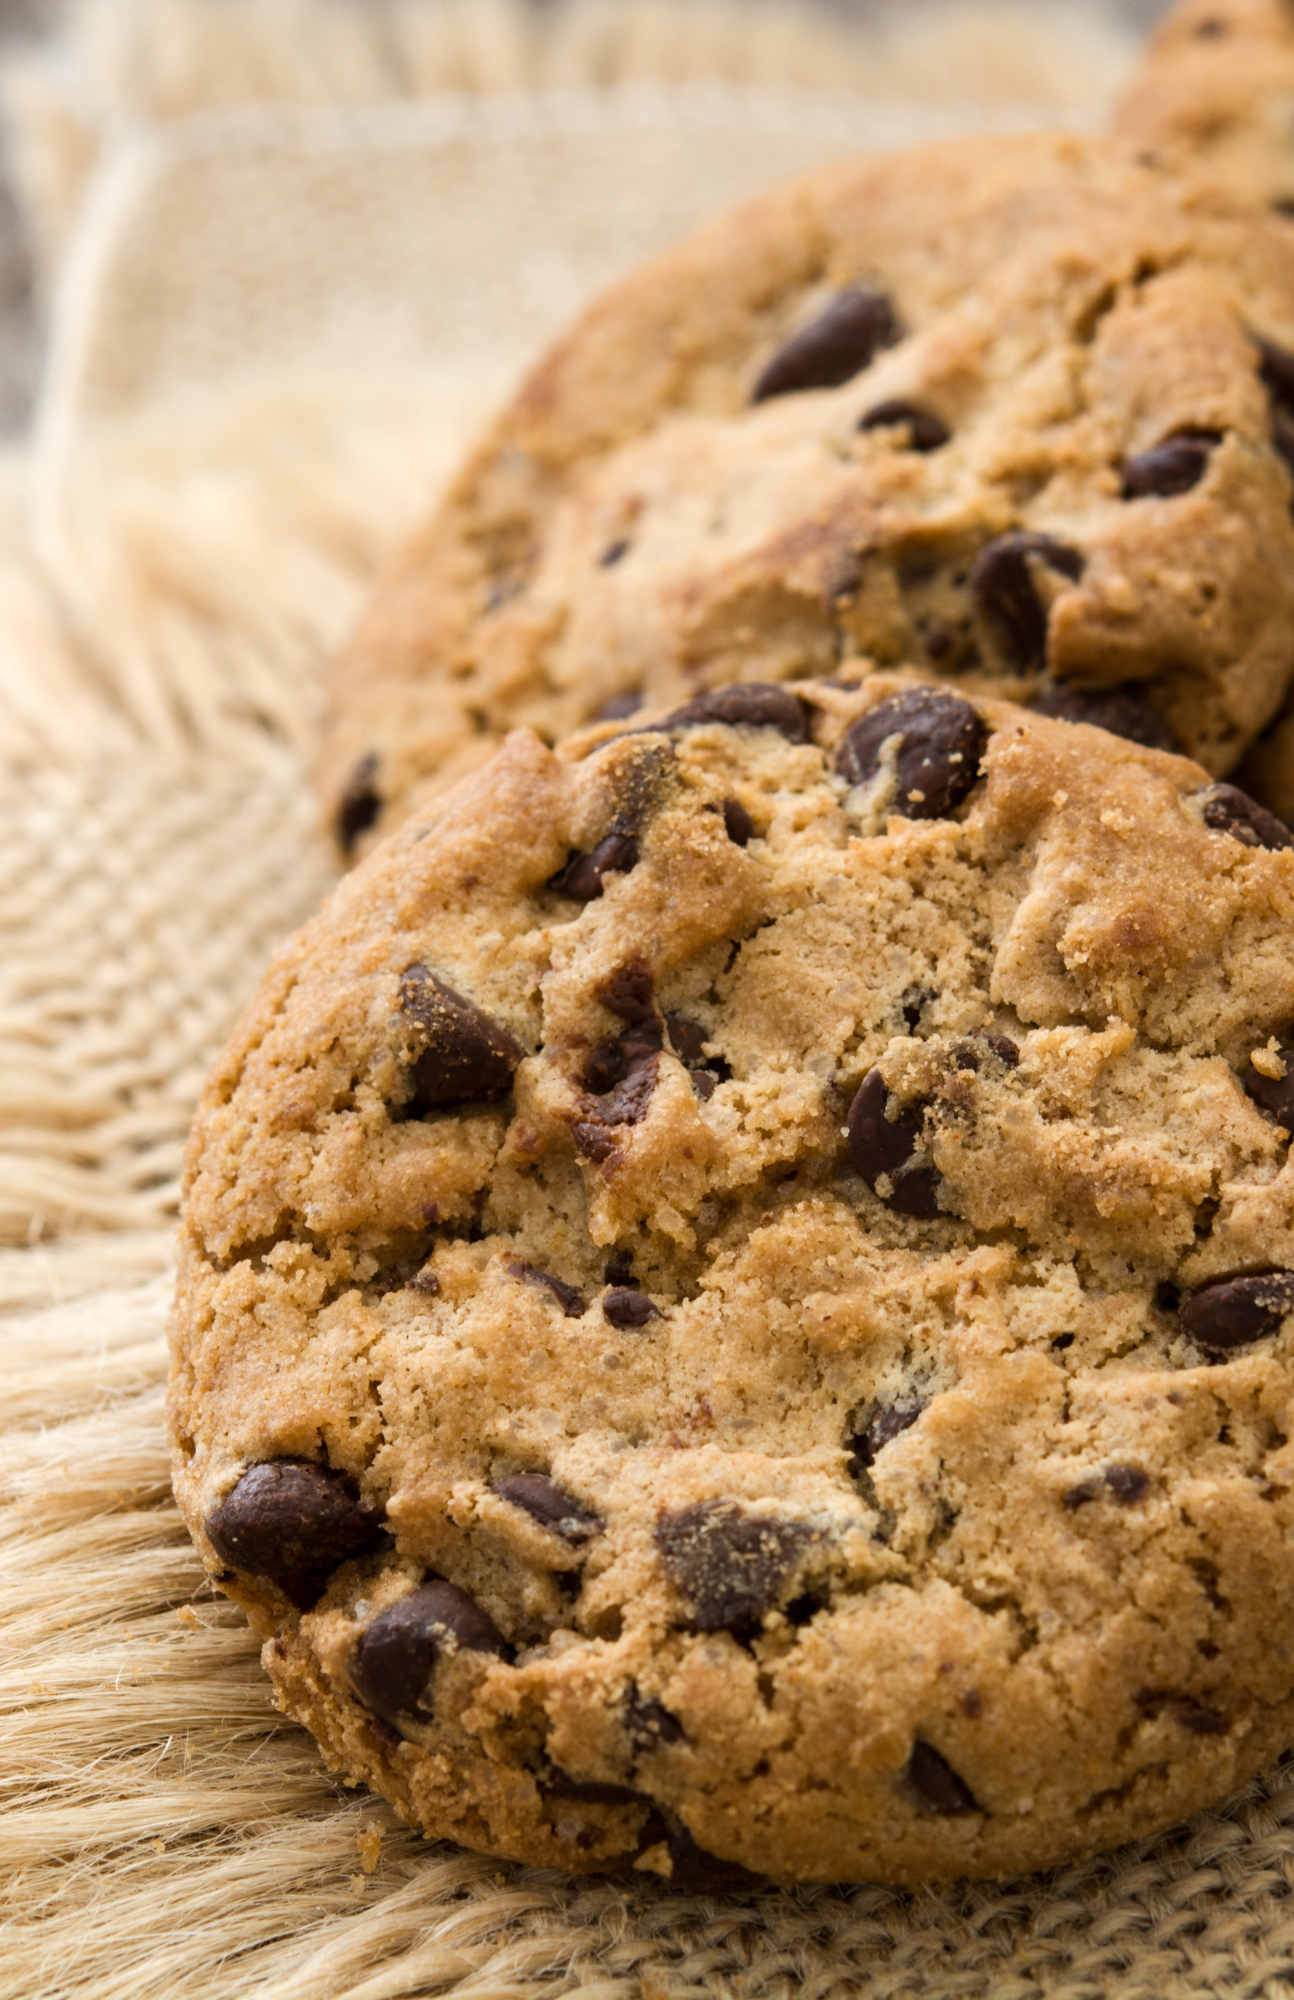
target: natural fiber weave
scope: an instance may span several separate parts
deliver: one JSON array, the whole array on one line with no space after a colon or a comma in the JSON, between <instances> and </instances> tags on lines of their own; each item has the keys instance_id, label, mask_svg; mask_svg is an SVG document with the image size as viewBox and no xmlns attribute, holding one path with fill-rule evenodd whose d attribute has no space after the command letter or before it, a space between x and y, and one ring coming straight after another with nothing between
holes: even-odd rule
<instances>
[{"instance_id":1,"label":"natural fiber weave","mask_svg":"<svg viewBox=\"0 0 1294 2000\"><path fill-rule=\"evenodd\" d=\"M415 1994L502 1996L984 1996L984 2000L1294 1996L1294 1777L1278 1774L1162 1841L1048 1878L946 1895L827 1889L719 1899L681 1897L655 1881L579 1883L427 1845L324 1774L310 1739L276 1717L242 1617L207 1591L169 1497L162 1427L168 1244L179 1149L201 1071L273 945L318 899L330 871L301 772L321 667L382 557L523 351L514 325L428 316L428 269L405 274L371 242L398 144L421 206L543 166L555 218L548 312L555 318L614 265L757 176L779 118L776 167L817 158L848 130L894 139L932 115L819 99L659 96L615 146L603 99L559 131L554 99L529 106L502 147L470 106L402 108L403 123L303 125L263 106L251 123L186 121L206 65L227 101L238 58L261 78L261 97L326 96L344 73L370 98L376 48L335 5L307 89L299 61L308 10L219 0L89 8L75 84L95 153L129 90L155 124L111 150L68 252L28 510L24 464L0 465L0 1236L0 1419L0 1696L4 1711L0 2000L377 2000ZM249 311L251 276L319 210L329 148L368 189L322 211L345 286L321 321L328 271L271 272L296 311ZM640 40L602 39L601 75L700 73L677 8L616 0ZM363 16L407 36L489 18L532 33L532 16L395 0ZM706 74L749 75L749 53L713 8ZM358 279L384 359L353 354ZM626 147L655 146L655 196L623 171ZM617 245L605 201L637 202ZM167 363L130 374L131 346ZM242 162L222 206L221 171ZM429 127L459 120L451 145Z\"/></svg>"}]
</instances>

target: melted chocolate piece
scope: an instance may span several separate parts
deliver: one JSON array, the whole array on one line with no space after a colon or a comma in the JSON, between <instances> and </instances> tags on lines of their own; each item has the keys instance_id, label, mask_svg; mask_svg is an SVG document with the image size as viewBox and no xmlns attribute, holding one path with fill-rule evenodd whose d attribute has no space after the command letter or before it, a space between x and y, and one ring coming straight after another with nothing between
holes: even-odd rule
<instances>
[{"instance_id":1,"label":"melted chocolate piece","mask_svg":"<svg viewBox=\"0 0 1294 2000\"><path fill-rule=\"evenodd\" d=\"M903 335L892 305L884 294L864 285L843 289L819 315L792 335L765 365L752 390L751 403L802 390L840 386L867 367L880 350L896 343Z\"/></svg>"},{"instance_id":2,"label":"melted chocolate piece","mask_svg":"<svg viewBox=\"0 0 1294 2000\"><path fill-rule=\"evenodd\" d=\"M382 801L375 784L378 762L377 754L370 752L361 758L356 765L338 804L335 823L338 843L345 858L350 859L359 836L374 825L380 814Z\"/></svg>"},{"instance_id":3,"label":"melted chocolate piece","mask_svg":"<svg viewBox=\"0 0 1294 2000\"><path fill-rule=\"evenodd\" d=\"M390 1724L417 1711L439 1658L459 1652L477 1652L506 1658L507 1644L487 1614L460 1588L436 1578L414 1589L378 1615L361 1635L351 1666L351 1678L362 1702Z\"/></svg>"},{"instance_id":4,"label":"melted chocolate piece","mask_svg":"<svg viewBox=\"0 0 1294 2000\"><path fill-rule=\"evenodd\" d=\"M909 1781L925 1802L943 1815L959 1815L981 1810L969 1788L948 1763L932 1746L920 1739L915 1739L907 1771Z\"/></svg>"},{"instance_id":5,"label":"melted chocolate piece","mask_svg":"<svg viewBox=\"0 0 1294 2000\"><path fill-rule=\"evenodd\" d=\"M1129 687L1086 691L1062 685L1046 690L1033 704L1034 712L1052 719L1098 727L1114 735L1147 747L1175 752L1179 747L1167 727L1145 699Z\"/></svg>"},{"instance_id":6,"label":"melted chocolate piece","mask_svg":"<svg viewBox=\"0 0 1294 2000\"><path fill-rule=\"evenodd\" d=\"M1039 595L1029 567L1031 559L1040 561L1073 582L1082 575L1085 559L1079 551L1046 535L1014 530L988 543L977 556L968 577L968 589L975 607L995 632L1011 665L1024 672L1037 671L1045 663L1048 611Z\"/></svg>"},{"instance_id":7,"label":"melted chocolate piece","mask_svg":"<svg viewBox=\"0 0 1294 2000\"><path fill-rule=\"evenodd\" d=\"M400 981L400 1007L414 1030L414 1047L420 1049L413 1064L414 1093L408 1112L416 1117L464 1103L503 1097L511 1090L514 1073L525 1053L513 1037L480 1009L418 962L407 968Z\"/></svg>"},{"instance_id":8,"label":"melted chocolate piece","mask_svg":"<svg viewBox=\"0 0 1294 2000\"><path fill-rule=\"evenodd\" d=\"M650 727L659 732L709 723L735 727L774 728L794 744L808 741L807 714L803 703L786 689L775 683L737 683L705 693L684 704Z\"/></svg>"},{"instance_id":9,"label":"melted chocolate piece","mask_svg":"<svg viewBox=\"0 0 1294 2000\"><path fill-rule=\"evenodd\" d=\"M1217 783L1198 794L1202 801L1204 822L1212 830L1224 833L1249 847L1278 851L1294 847L1294 835L1284 823L1238 788L1229 784Z\"/></svg>"},{"instance_id":10,"label":"melted chocolate piece","mask_svg":"<svg viewBox=\"0 0 1294 2000\"><path fill-rule=\"evenodd\" d=\"M1286 1067L1286 1076L1280 1079L1269 1078L1254 1067L1251 1059L1242 1076L1243 1086L1250 1099L1294 1136L1294 1044L1282 1044L1278 1052Z\"/></svg>"},{"instance_id":11,"label":"melted chocolate piece","mask_svg":"<svg viewBox=\"0 0 1294 2000\"><path fill-rule=\"evenodd\" d=\"M550 1529L571 1544L579 1544L590 1539L603 1529L603 1521L549 1478L539 1474L520 1473L506 1476L494 1484L493 1491L501 1498L526 1512L543 1527Z\"/></svg>"},{"instance_id":12,"label":"melted chocolate piece","mask_svg":"<svg viewBox=\"0 0 1294 2000\"><path fill-rule=\"evenodd\" d=\"M343 1562L373 1547L382 1530L377 1512L360 1499L353 1480L347 1474L309 1462L283 1458L252 1465L213 1510L206 1523L206 1533L219 1558L231 1568L270 1578L299 1610L308 1610L321 1596L333 1571Z\"/></svg>"},{"instance_id":13,"label":"melted chocolate piece","mask_svg":"<svg viewBox=\"0 0 1294 2000\"><path fill-rule=\"evenodd\" d=\"M1294 1309L1294 1271L1279 1269L1216 1281L1197 1290L1180 1304L1180 1319L1193 1339L1206 1348L1229 1350L1278 1333L1284 1317Z\"/></svg>"},{"instance_id":14,"label":"melted chocolate piece","mask_svg":"<svg viewBox=\"0 0 1294 2000\"><path fill-rule=\"evenodd\" d=\"M597 999L607 1010L626 1023L636 1026L656 1018L652 970L640 954L634 954L594 988Z\"/></svg>"},{"instance_id":15,"label":"melted chocolate piece","mask_svg":"<svg viewBox=\"0 0 1294 2000\"><path fill-rule=\"evenodd\" d=\"M867 782L880 770L884 745L897 735L900 739L895 760L894 811L914 820L946 817L962 803L976 783L987 730L972 704L943 690L918 688L884 701L852 724L836 753L837 770L853 785Z\"/></svg>"},{"instance_id":16,"label":"melted chocolate piece","mask_svg":"<svg viewBox=\"0 0 1294 2000\"><path fill-rule=\"evenodd\" d=\"M876 428L906 426L908 433L909 448L920 453L928 453L939 449L950 440L951 432L946 423L934 412L918 404L896 398L880 402L867 411L860 420L859 429L864 431Z\"/></svg>"},{"instance_id":17,"label":"melted chocolate piece","mask_svg":"<svg viewBox=\"0 0 1294 2000\"><path fill-rule=\"evenodd\" d=\"M817 1538L814 1531L799 1524L752 1515L731 1502L711 1499L659 1517L654 1538L669 1577L690 1605L692 1621L700 1631L742 1630L757 1626L762 1614L777 1603L807 1546Z\"/></svg>"},{"instance_id":18,"label":"melted chocolate piece","mask_svg":"<svg viewBox=\"0 0 1294 2000\"><path fill-rule=\"evenodd\" d=\"M604 894L604 877L611 873L629 874L641 858L638 840L632 832L623 829L612 831L589 853L573 853L562 870L552 877L548 886L556 893L580 903L588 903Z\"/></svg>"},{"instance_id":19,"label":"melted chocolate piece","mask_svg":"<svg viewBox=\"0 0 1294 2000\"><path fill-rule=\"evenodd\" d=\"M561 1307L565 1317L581 1317L586 1309L586 1302L581 1291L530 1263L515 1259L509 1261L507 1267L511 1275L520 1280L546 1289Z\"/></svg>"},{"instance_id":20,"label":"melted chocolate piece","mask_svg":"<svg viewBox=\"0 0 1294 2000\"><path fill-rule=\"evenodd\" d=\"M1188 428L1174 434L1148 450L1127 459L1123 464L1121 494L1125 500L1146 497L1176 497L1192 489L1204 476L1213 450L1221 440L1221 432L1200 428Z\"/></svg>"},{"instance_id":21,"label":"melted chocolate piece","mask_svg":"<svg viewBox=\"0 0 1294 2000\"><path fill-rule=\"evenodd\" d=\"M923 1109L918 1106L907 1107L892 1121L885 1116L889 1093L879 1069L872 1069L858 1090L848 1115L846 1130L846 1148L851 1164L875 1194L880 1176L889 1176L891 1193L879 1197L896 1212L922 1219L935 1219L941 1214L937 1199L939 1176L932 1167L910 1165L923 1133Z\"/></svg>"}]
</instances>

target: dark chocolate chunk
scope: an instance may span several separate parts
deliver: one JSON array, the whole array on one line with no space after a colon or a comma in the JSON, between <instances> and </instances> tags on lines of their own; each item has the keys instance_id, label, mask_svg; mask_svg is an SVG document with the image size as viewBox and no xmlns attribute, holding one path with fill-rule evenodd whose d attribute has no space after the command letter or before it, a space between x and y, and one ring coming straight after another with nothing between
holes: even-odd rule
<instances>
[{"instance_id":1,"label":"dark chocolate chunk","mask_svg":"<svg viewBox=\"0 0 1294 2000\"><path fill-rule=\"evenodd\" d=\"M686 1066L698 1066L706 1063L705 1044L709 1037L709 1030L701 1023L690 1017L676 1013L666 1016L666 1023L672 1047Z\"/></svg>"},{"instance_id":2,"label":"dark chocolate chunk","mask_svg":"<svg viewBox=\"0 0 1294 2000\"><path fill-rule=\"evenodd\" d=\"M1294 835L1284 823L1238 788L1230 784L1216 783L1198 794L1202 802L1204 823L1212 830L1227 834L1246 846L1276 851L1294 848Z\"/></svg>"},{"instance_id":3,"label":"dark chocolate chunk","mask_svg":"<svg viewBox=\"0 0 1294 2000\"><path fill-rule=\"evenodd\" d=\"M720 1079L710 1070L692 1069L689 1074L695 1096L702 1101L708 1101L713 1095Z\"/></svg>"},{"instance_id":4,"label":"dark chocolate chunk","mask_svg":"<svg viewBox=\"0 0 1294 2000\"><path fill-rule=\"evenodd\" d=\"M870 1467L881 1450L895 1438L915 1424L926 1406L924 1400L914 1392L895 1399L892 1403L874 1408L863 1427L849 1440L854 1456L862 1468Z\"/></svg>"},{"instance_id":5,"label":"dark chocolate chunk","mask_svg":"<svg viewBox=\"0 0 1294 2000\"><path fill-rule=\"evenodd\" d=\"M958 1815L981 1810L970 1790L938 1751L921 1739L915 1739L907 1771L909 1781L925 1802L941 1814Z\"/></svg>"},{"instance_id":6,"label":"dark chocolate chunk","mask_svg":"<svg viewBox=\"0 0 1294 2000\"><path fill-rule=\"evenodd\" d=\"M550 1529L572 1544L582 1543L601 1531L604 1522L547 1476L538 1474L519 1473L506 1476L495 1483L493 1490L499 1497L523 1510L541 1525Z\"/></svg>"},{"instance_id":7,"label":"dark chocolate chunk","mask_svg":"<svg viewBox=\"0 0 1294 2000\"><path fill-rule=\"evenodd\" d=\"M817 1538L813 1530L799 1524L749 1514L732 1502L711 1499L659 1517L654 1539L672 1581L689 1604L692 1618L699 1631L756 1627L763 1613L776 1604L808 1544Z\"/></svg>"},{"instance_id":8,"label":"dark chocolate chunk","mask_svg":"<svg viewBox=\"0 0 1294 2000\"><path fill-rule=\"evenodd\" d=\"M219 1558L231 1568L270 1578L299 1610L309 1609L322 1594L331 1573L345 1561L372 1547L382 1531L379 1516L359 1495L349 1475L314 1463L285 1458L252 1465L218 1504L206 1521L206 1533Z\"/></svg>"},{"instance_id":9,"label":"dark chocolate chunk","mask_svg":"<svg viewBox=\"0 0 1294 2000\"><path fill-rule=\"evenodd\" d=\"M602 1302L603 1313L608 1322L622 1330L639 1330L651 1319L662 1316L648 1295L638 1290L625 1287L616 1287L605 1295Z\"/></svg>"},{"instance_id":10,"label":"dark chocolate chunk","mask_svg":"<svg viewBox=\"0 0 1294 2000\"><path fill-rule=\"evenodd\" d=\"M839 386L867 367L878 351L900 340L902 331L889 298L871 287L857 286L841 291L819 316L793 334L765 365L752 390L753 404L780 395L814 388Z\"/></svg>"},{"instance_id":11,"label":"dark chocolate chunk","mask_svg":"<svg viewBox=\"0 0 1294 2000\"><path fill-rule=\"evenodd\" d=\"M610 1012L628 1024L637 1025L655 1018L654 982L651 968L640 954L634 954L594 988L597 999Z\"/></svg>"},{"instance_id":12,"label":"dark chocolate chunk","mask_svg":"<svg viewBox=\"0 0 1294 2000\"><path fill-rule=\"evenodd\" d=\"M687 1830L680 1822L669 1832L667 1844L672 1864L671 1887L686 1894L730 1895L769 1886L765 1878L748 1870L740 1864L723 1860L700 1848Z\"/></svg>"},{"instance_id":13,"label":"dark chocolate chunk","mask_svg":"<svg viewBox=\"0 0 1294 2000\"><path fill-rule=\"evenodd\" d=\"M726 833L732 842L742 848L746 847L756 831L753 819L741 803L734 799L728 799L723 803L722 814Z\"/></svg>"},{"instance_id":14,"label":"dark chocolate chunk","mask_svg":"<svg viewBox=\"0 0 1294 2000\"><path fill-rule=\"evenodd\" d=\"M627 719L639 710L643 704L643 697L640 691L630 691L610 697L596 712L594 721L606 721Z\"/></svg>"},{"instance_id":15,"label":"dark chocolate chunk","mask_svg":"<svg viewBox=\"0 0 1294 2000\"><path fill-rule=\"evenodd\" d=\"M1155 749L1175 751L1178 746L1170 731L1145 699L1128 686L1088 691L1061 685L1045 690L1033 704L1034 712L1052 719L1097 727L1121 738Z\"/></svg>"},{"instance_id":16,"label":"dark chocolate chunk","mask_svg":"<svg viewBox=\"0 0 1294 2000\"><path fill-rule=\"evenodd\" d=\"M636 1684L631 1683L625 1705L624 1726L634 1748L642 1753L684 1741L685 1733L677 1718L658 1701L642 1695Z\"/></svg>"},{"instance_id":17,"label":"dark chocolate chunk","mask_svg":"<svg viewBox=\"0 0 1294 2000\"><path fill-rule=\"evenodd\" d=\"M641 855L636 836L625 829L611 832L588 853L573 853L564 868L553 877L548 885L556 893L582 904L599 898L604 892L604 876L613 872L627 874L636 866Z\"/></svg>"},{"instance_id":18,"label":"dark chocolate chunk","mask_svg":"<svg viewBox=\"0 0 1294 2000\"><path fill-rule=\"evenodd\" d=\"M940 1178L932 1167L911 1164L923 1132L923 1108L912 1105L891 1121L885 1116L889 1093L879 1069L871 1070L854 1098L847 1120L846 1147L851 1164L875 1194L880 1176L889 1176L891 1192L880 1197L896 1212L922 1219L933 1219L941 1214L936 1196Z\"/></svg>"},{"instance_id":19,"label":"dark chocolate chunk","mask_svg":"<svg viewBox=\"0 0 1294 2000\"><path fill-rule=\"evenodd\" d=\"M1115 1499L1123 1505L1131 1505L1141 1499L1149 1489L1151 1483L1148 1475L1140 1469L1119 1464L1113 1464L1104 1468L1103 1477L1105 1484Z\"/></svg>"},{"instance_id":20,"label":"dark chocolate chunk","mask_svg":"<svg viewBox=\"0 0 1294 2000\"><path fill-rule=\"evenodd\" d=\"M380 814L382 801L375 784L378 761L376 753L367 753L356 765L338 804L335 823L338 842L345 857L349 858L360 835L374 825Z\"/></svg>"},{"instance_id":21,"label":"dark chocolate chunk","mask_svg":"<svg viewBox=\"0 0 1294 2000\"><path fill-rule=\"evenodd\" d=\"M1011 665L1022 671L1037 671L1045 662L1048 613L1030 572L1030 560L1038 560L1073 582L1083 573L1084 557L1078 550L1043 534L1013 530L988 543L978 554L968 577L968 588L975 607L996 633Z\"/></svg>"},{"instance_id":22,"label":"dark chocolate chunk","mask_svg":"<svg viewBox=\"0 0 1294 2000\"><path fill-rule=\"evenodd\" d=\"M507 1657L506 1643L488 1615L460 1588L441 1579L430 1579L377 1615L361 1636L352 1661L351 1678L363 1703L390 1723L416 1712L440 1656L469 1651Z\"/></svg>"},{"instance_id":23,"label":"dark chocolate chunk","mask_svg":"<svg viewBox=\"0 0 1294 2000\"><path fill-rule=\"evenodd\" d=\"M1174 497L1185 493L1197 485L1207 469L1211 453L1221 439L1221 432L1201 428L1186 428L1163 440L1155 446L1124 461L1122 472L1121 496L1125 499L1148 497Z\"/></svg>"},{"instance_id":24,"label":"dark chocolate chunk","mask_svg":"<svg viewBox=\"0 0 1294 2000\"><path fill-rule=\"evenodd\" d=\"M509 1260L507 1268L512 1275L520 1280L547 1289L560 1306L565 1317L581 1317L586 1309L586 1302L580 1290L565 1283L556 1277L525 1261L515 1259Z\"/></svg>"},{"instance_id":25,"label":"dark chocolate chunk","mask_svg":"<svg viewBox=\"0 0 1294 2000\"><path fill-rule=\"evenodd\" d=\"M1205 1348L1228 1350L1277 1333L1285 1316L1294 1309L1294 1271L1278 1269L1216 1281L1195 1291L1180 1305L1180 1318L1189 1335Z\"/></svg>"},{"instance_id":26,"label":"dark chocolate chunk","mask_svg":"<svg viewBox=\"0 0 1294 2000\"><path fill-rule=\"evenodd\" d=\"M906 426L910 448L918 452L927 453L937 450L949 441L951 434L949 427L937 414L921 405L898 398L881 401L866 412L859 422L859 430L896 426Z\"/></svg>"},{"instance_id":27,"label":"dark chocolate chunk","mask_svg":"<svg viewBox=\"0 0 1294 2000\"><path fill-rule=\"evenodd\" d=\"M916 688L883 702L852 724L836 753L837 768L851 785L865 783L879 771L884 746L893 737L900 737L896 755L894 810L911 819L944 818L963 802L977 781L986 731L979 714L967 700L938 689Z\"/></svg>"},{"instance_id":28,"label":"dark chocolate chunk","mask_svg":"<svg viewBox=\"0 0 1294 2000\"><path fill-rule=\"evenodd\" d=\"M506 1096L524 1052L512 1036L472 1003L418 962L407 968L400 980L400 1007L414 1029L413 1097L409 1110L413 1117L468 1102Z\"/></svg>"},{"instance_id":29,"label":"dark chocolate chunk","mask_svg":"<svg viewBox=\"0 0 1294 2000\"><path fill-rule=\"evenodd\" d=\"M1286 1075L1279 1079L1267 1077L1254 1067L1251 1058L1242 1075L1243 1086L1250 1099L1294 1136L1294 1044L1283 1043L1277 1051L1286 1068Z\"/></svg>"},{"instance_id":30,"label":"dark chocolate chunk","mask_svg":"<svg viewBox=\"0 0 1294 2000\"><path fill-rule=\"evenodd\" d=\"M794 744L808 741L807 713L802 702L785 688L773 683L737 683L705 693L684 704L651 727L659 732L708 723L736 727L741 726L774 728Z\"/></svg>"}]
</instances>

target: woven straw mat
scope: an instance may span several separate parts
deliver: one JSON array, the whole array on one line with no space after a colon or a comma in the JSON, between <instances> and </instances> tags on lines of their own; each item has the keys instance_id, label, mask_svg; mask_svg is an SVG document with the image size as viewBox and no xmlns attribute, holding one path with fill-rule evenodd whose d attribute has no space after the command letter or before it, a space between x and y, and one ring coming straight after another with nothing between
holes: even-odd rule
<instances>
[{"instance_id":1,"label":"woven straw mat","mask_svg":"<svg viewBox=\"0 0 1294 2000\"><path fill-rule=\"evenodd\" d=\"M310 1739L276 1715L241 1616L206 1589L169 1497L161 1415L178 1154L203 1069L274 944L315 905L331 874L302 774L323 666L383 557L527 355L598 283L735 194L844 148L1041 115L1096 119L1124 52L1096 9L996 8L944 19L940 74L891 25L870 41L826 17L760 7L739 18L727 0L568 0L535 17L492 4L431 0L360 10L119 0L82 10L64 47L9 77L16 145L51 302L52 350L33 444L0 464L0 1597L4 1907L0 1995L108 2000L377 2000L419 1994L657 2000L681 1994L995 1997L1294 1995L1294 1786L1279 1769L1222 1808L1152 1843L1049 1877L937 1895L860 1888L687 1898L654 1881L580 1883L426 1843L324 1772ZM984 84L959 103L947 78Z\"/></svg>"}]
</instances>

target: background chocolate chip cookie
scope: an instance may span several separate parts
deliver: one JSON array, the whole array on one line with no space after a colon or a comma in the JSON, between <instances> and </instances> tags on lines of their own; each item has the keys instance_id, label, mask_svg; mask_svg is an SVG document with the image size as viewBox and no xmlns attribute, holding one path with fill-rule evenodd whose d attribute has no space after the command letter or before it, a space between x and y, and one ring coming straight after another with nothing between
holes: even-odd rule
<instances>
[{"instance_id":1,"label":"background chocolate chip cookie","mask_svg":"<svg viewBox=\"0 0 1294 2000\"><path fill-rule=\"evenodd\" d=\"M1042 699L1063 715L1112 714L1140 741L1184 748L1223 776L1278 709L1294 664L1294 547L1286 430L1294 430L1294 270L1284 229L1143 164L1113 143L1051 137L964 141L827 171L741 209L610 293L536 371L387 582L336 674L320 779L339 838L348 851L400 816L421 785L442 783L483 759L507 727L525 722L551 743L598 715L622 716L730 681L835 672L859 659L913 665L976 690Z\"/></svg>"},{"instance_id":2,"label":"background chocolate chip cookie","mask_svg":"<svg viewBox=\"0 0 1294 2000\"><path fill-rule=\"evenodd\" d=\"M1284 825L1197 765L1096 729L881 673L861 685L728 685L654 718L602 725L557 754L520 730L477 776L381 844L279 957L209 1083L190 1151L171 1401L176 1493L214 1575L256 1621L282 1705L314 1730L333 1766L380 1789L416 1824L493 1852L578 1870L652 1869L677 1883L948 1878L1029 1869L1149 1832L1222 1795L1289 1741L1294 1722L1294 1099L1294 847Z\"/></svg>"}]
</instances>

